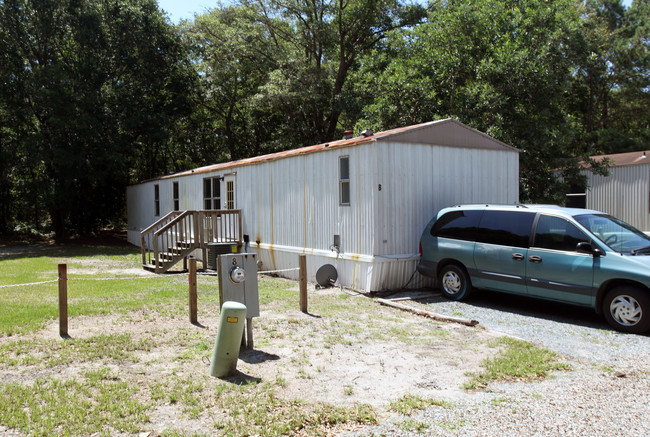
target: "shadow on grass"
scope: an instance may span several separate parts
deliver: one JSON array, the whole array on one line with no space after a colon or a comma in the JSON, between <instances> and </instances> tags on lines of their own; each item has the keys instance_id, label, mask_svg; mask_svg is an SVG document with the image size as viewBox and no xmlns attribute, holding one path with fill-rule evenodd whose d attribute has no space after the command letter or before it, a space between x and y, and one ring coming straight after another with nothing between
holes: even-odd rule
<instances>
[{"instance_id":1,"label":"shadow on grass","mask_svg":"<svg viewBox=\"0 0 650 437\"><path fill-rule=\"evenodd\" d=\"M6 235L0 235L0 260L40 257L79 257L103 255L108 256L120 256L138 254L141 250L127 241L125 230L117 230L107 229L100 231L93 235L72 237L59 242L50 239L25 237Z\"/></svg>"},{"instance_id":2,"label":"shadow on grass","mask_svg":"<svg viewBox=\"0 0 650 437\"><path fill-rule=\"evenodd\" d=\"M0 245L0 260L6 260L45 257L64 257L69 258L80 257L103 256L123 256L139 254L141 249L131 245L117 246L85 245L68 243L60 244L54 244L41 243L37 244L24 246L18 246Z\"/></svg>"},{"instance_id":3,"label":"shadow on grass","mask_svg":"<svg viewBox=\"0 0 650 437\"><path fill-rule=\"evenodd\" d=\"M232 383L238 385L248 385L261 383L262 379L258 377L254 377L246 374L238 370L236 370L233 375L226 377L218 378L224 381Z\"/></svg>"}]
</instances>

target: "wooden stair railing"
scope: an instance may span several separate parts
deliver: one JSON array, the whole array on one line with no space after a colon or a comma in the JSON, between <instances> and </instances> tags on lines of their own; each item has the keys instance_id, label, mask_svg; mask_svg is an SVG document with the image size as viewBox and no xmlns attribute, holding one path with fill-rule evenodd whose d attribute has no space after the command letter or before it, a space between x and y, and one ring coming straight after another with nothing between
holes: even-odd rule
<instances>
[{"instance_id":1,"label":"wooden stair railing","mask_svg":"<svg viewBox=\"0 0 650 437\"><path fill-rule=\"evenodd\" d=\"M197 211L189 210L187 211L174 211L168 214L141 232L141 245L143 268L158 273L164 273L180 261L187 258L194 250L201 249L205 268L206 250L208 243L227 243L241 245L242 237L241 210L213 210Z\"/></svg>"}]
</instances>

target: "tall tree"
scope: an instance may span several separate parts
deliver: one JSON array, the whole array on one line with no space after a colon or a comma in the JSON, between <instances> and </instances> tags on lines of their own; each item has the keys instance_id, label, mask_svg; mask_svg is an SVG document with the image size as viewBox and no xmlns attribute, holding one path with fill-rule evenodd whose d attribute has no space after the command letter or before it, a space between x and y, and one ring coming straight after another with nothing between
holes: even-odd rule
<instances>
[{"instance_id":1,"label":"tall tree","mask_svg":"<svg viewBox=\"0 0 650 437\"><path fill-rule=\"evenodd\" d=\"M194 74L177 35L158 10L154 0L117 0L109 2L93 0L5 0L0 3L0 27L3 31L2 56L12 62L3 70L2 117L17 122L7 135L3 130L2 146L9 147L14 158L11 171L17 178L14 183L15 201L25 197L43 207L32 221L44 220L46 211L59 238L67 232L88 232L121 215L125 189L130 180L159 174L168 167L169 127L191 110L189 96Z\"/></svg>"},{"instance_id":2,"label":"tall tree","mask_svg":"<svg viewBox=\"0 0 650 437\"><path fill-rule=\"evenodd\" d=\"M240 5L216 8L182 24L184 35L192 47L196 68L199 74L202 92L199 97L197 111L194 116L198 135L206 149L203 155L215 162L219 160L232 160L260 153L263 142L268 133L269 123L262 122L265 116L258 111L254 99L260 88L267 82L270 72L278 66L278 47L269 36L265 26L255 21L250 7Z\"/></svg>"},{"instance_id":3,"label":"tall tree","mask_svg":"<svg viewBox=\"0 0 650 437\"><path fill-rule=\"evenodd\" d=\"M580 127L581 133L577 149L593 149L608 153L637 150L645 148L649 139L650 113L647 106L650 102L650 43L647 38L650 18L650 3L646 0L636 1L626 10L620 0L591 0L586 3L583 23L584 51L575 59L578 66L574 78L569 107L572 113L581 120Z\"/></svg>"},{"instance_id":4,"label":"tall tree","mask_svg":"<svg viewBox=\"0 0 650 437\"><path fill-rule=\"evenodd\" d=\"M581 37L579 4L572 0L512 2L505 0L450 0L431 2L427 23L392 36L388 45L364 60L365 90L374 90L377 97L365 110L360 124L381 128L430 120L442 117L454 117L474 127L521 149L521 200L551 201L558 191L554 173L572 136L571 121L564 110L564 101L571 79L574 51Z\"/></svg>"},{"instance_id":5,"label":"tall tree","mask_svg":"<svg viewBox=\"0 0 650 437\"><path fill-rule=\"evenodd\" d=\"M258 102L270 112L280 113L284 120L275 135L294 145L307 144L334 139L340 132L339 119L348 109L356 106L345 90L351 72L356 68L361 57L382 42L389 31L416 24L423 18L424 9L416 5L407 5L395 0L241 0L243 4L256 10L256 20L264 24L283 57L279 59L279 65L261 91Z\"/></svg>"}]
</instances>

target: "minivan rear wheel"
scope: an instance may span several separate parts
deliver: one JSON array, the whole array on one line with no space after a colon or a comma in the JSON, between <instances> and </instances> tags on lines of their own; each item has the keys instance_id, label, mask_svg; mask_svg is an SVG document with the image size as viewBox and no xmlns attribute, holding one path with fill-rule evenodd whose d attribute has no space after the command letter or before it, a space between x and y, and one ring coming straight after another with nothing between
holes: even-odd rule
<instances>
[{"instance_id":1,"label":"minivan rear wheel","mask_svg":"<svg viewBox=\"0 0 650 437\"><path fill-rule=\"evenodd\" d=\"M472 290L472 286L468 275L464 268L455 264L450 264L443 267L438 277L442 294L448 299L457 301L465 299L469 296Z\"/></svg>"},{"instance_id":2,"label":"minivan rear wheel","mask_svg":"<svg viewBox=\"0 0 650 437\"><path fill-rule=\"evenodd\" d=\"M633 286L621 286L613 289L606 295L603 304L603 312L607 321L611 326L620 331L632 333L643 333L650 330L650 295L645 291Z\"/></svg>"}]
</instances>

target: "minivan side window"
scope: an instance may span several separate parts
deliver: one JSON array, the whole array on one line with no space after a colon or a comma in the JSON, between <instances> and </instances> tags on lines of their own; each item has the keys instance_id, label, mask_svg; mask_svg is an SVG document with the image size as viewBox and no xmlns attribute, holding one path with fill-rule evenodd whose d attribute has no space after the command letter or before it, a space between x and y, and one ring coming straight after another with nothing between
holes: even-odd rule
<instances>
[{"instance_id":1,"label":"minivan side window","mask_svg":"<svg viewBox=\"0 0 650 437\"><path fill-rule=\"evenodd\" d=\"M534 213L515 211L488 211L484 213L479 226L476 240L477 242L525 248L529 246L529 239L532 225L535 217Z\"/></svg>"},{"instance_id":2,"label":"minivan side window","mask_svg":"<svg viewBox=\"0 0 650 437\"><path fill-rule=\"evenodd\" d=\"M452 211L445 214L437 220L431 230L431 235L444 238L448 238L471 241L475 239L477 228L483 211L479 210L470 210L460 211Z\"/></svg>"},{"instance_id":3,"label":"minivan side window","mask_svg":"<svg viewBox=\"0 0 650 437\"><path fill-rule=\"evenodd\" d=\"M573 224L563 218L544 215L541 215L537 225L534 243L535 247L554 250L565 251L576 251L576 247L579 242L588 242L591 240L582 231Z\"/></svg>"}]
</instances>

